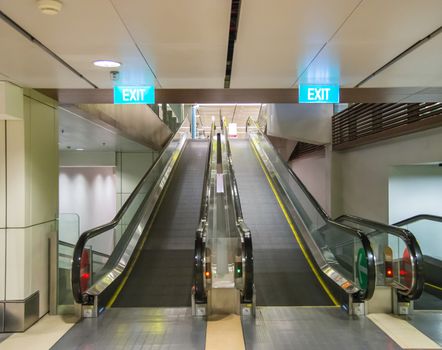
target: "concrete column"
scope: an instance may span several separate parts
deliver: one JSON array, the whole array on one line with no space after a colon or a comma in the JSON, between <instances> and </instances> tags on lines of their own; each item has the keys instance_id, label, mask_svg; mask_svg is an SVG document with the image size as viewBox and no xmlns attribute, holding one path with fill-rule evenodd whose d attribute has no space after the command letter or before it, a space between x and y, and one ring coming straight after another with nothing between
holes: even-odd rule
<instances>
[{"instance_id":1,"label":"concrete column","mask_svg":"<svg viewBox=\"0 0 442 350\"><path fill-rule=\"evenodd\" d=\"M7 82L0 82L0 95L3 90L0 101L4 104L0 116L0 297L5 315L5 331L16 331L29 326L48 311L49 288L48 243L49 234L57 229L56 219L58 210L58 120L55 102L32 90L24 90Z\"/></svg>"}]
</instances>

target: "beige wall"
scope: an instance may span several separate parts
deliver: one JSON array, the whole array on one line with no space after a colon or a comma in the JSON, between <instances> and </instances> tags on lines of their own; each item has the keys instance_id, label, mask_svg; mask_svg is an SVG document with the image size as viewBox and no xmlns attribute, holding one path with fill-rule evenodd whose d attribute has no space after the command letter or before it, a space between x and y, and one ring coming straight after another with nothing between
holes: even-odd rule
<instances>
[{"instance_id":1,"label":"beige wall","mask_svg":"<svg viewBox=\"0 0 442 350\"><path fill-rule=\"evenodd\" d=\"M1 121L0 132L0 181L7 186L0 190L0 211L4 211L4 204L6 204L6 214L2 215L0 238L0 298L4 300L18 300L26 298L36 291L40 292L40 316L48 311L48 234L56 229L56 218L58 210L58 130L57 115L54 102L32 90L24 90L23 105L24 114L23 119ZM6 175L6 182L1 180ZM1 255L7 255L4 260Z\"/></svg>"},{"instance_id":2,"label":"beige wall","mask_svg":"<svg viewBox=\"0 0 442 350\"><path fill-rule=\"evenodd\" d=\"M290 162L289 165L325 211L330 215L331 207L331 200L330 196L331 192L330 158L330 153L327 147L327 149L309 154Z\"/></svg>"},{"instance_id":3,"label":"beige wall","mask_svg":"<svg viewBox=\"0 0 442 350\"><path fill-rule=\"evenodd\" d=\"M433 162L442 162L442 128L433 129L376 143L359 148L341 152L333 152L332 201L332 211L335 216L342 213L351 214L387 223L389 222L388 191L389 178L392 166Z\"/></svg>"}]
</instances>

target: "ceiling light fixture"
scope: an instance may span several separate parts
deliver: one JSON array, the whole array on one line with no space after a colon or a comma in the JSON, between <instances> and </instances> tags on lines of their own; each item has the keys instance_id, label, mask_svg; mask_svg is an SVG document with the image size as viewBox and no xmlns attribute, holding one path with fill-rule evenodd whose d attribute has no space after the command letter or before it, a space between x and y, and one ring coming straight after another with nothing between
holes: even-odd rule
<instances>
[{"instance_id":1,"label":"ceiling light fixture","mask_svg":"<svg viewBox=\"0 0 442 350\"><path fill-rule=\"evenodd\" d=\"M121 66L121 63L115 61L107 60L97 60L93 62L94 65L99 67L108 68L113 68Z\"/></svg>"},{"instance_id":2,"label":"ceiling light fixture","mask_svg":"<svg viewBox=\"0 0 442 350\"><path fill-rule=\"evenodd\" d=\"M76 151L84 151L84 149L82 148L76 148Z\"/></svg>"},{"instance_id":3,"label":"ceiling light fixture","mask_svg":"<svg viewBox=\"0 0 442 350\"><path fill-rule=\"evenodd\" d=\"M50 15L55 15L59 13L61 11L63 3L59 0L37 0L37 5L40 10L43 14Z\"/></svg>"}]
</instances>

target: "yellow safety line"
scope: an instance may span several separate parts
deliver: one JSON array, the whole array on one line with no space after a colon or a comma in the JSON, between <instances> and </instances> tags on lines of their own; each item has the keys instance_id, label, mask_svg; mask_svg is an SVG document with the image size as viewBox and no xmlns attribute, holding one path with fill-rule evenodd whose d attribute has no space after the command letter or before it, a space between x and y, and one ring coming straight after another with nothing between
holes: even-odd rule
<instances>
[{"instance_id":1,"label":"yellow safety line","mask_svg":"<svg viewBox=\"0 0 442 350\"><path fill-rule=\"evenodd\" d=\"M286 210L286 209L275 188L273 182L268 173L252 141L251 144L254 152L263 170L269 184L286 219L293 233L298 244L312 271L323 288L335 306L339 306L339 303L328 288L324 281L322 279L319 273L310 258L297 232L291 219Z\"/></svg>"},{"instance_id":2,"label":"yellow safety line","mask_svg":"<svg viewBox=\"0 0 442 350\"><path fill-rule=\"evenodd\" d=\"M126 275L124 276L122 281L109 301L106 306L106 308L111 308L121 291L125 285L134 267L136 262L138 259L148 235L147 233L142 241L130 266L128 270ZM185 147L188 145L185 145L180 153L178 157L164 189L163 189L161 197L157 206L156 207L152 217L152 220L147 228L146 232L149 232L154 222L162 203L169 186L171 182L170 180L174 174L180 160Z\"/></svg>"},{"instance_id":3,"label":"yellow safety line","mask_svg":"<svg viewBox=\"0 0 442 350\"><path fill-rule=\"evenodd\" d=\"M425 282L425 286L426 285L432 288L442 291L442 287L437 286L429 283Z\"/></svg>"}]
</instances>

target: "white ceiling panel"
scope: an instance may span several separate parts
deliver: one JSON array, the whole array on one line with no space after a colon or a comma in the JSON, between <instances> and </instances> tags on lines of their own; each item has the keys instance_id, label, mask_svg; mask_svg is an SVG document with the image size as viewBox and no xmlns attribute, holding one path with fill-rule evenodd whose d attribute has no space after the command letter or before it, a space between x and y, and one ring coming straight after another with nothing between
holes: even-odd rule
<instances>
[{"instance_id":1,"label":"white ceiling panel","mask_svg":"<svg viewBox=\"0 0 442 350\"><path fill-rule=\"evenodd\" d=\"M141 84L154 84L154 78L143 58L138 51L130 36L112 5L108 0L86 0L64 1L62 10L58 15L48 16L40 13L34 0L20 1L0 0L0 9L21 26L78 71L101 88L111 88L113 84L109 73L112 69L94 67L93 61L101 59L110 59L123 63L119 69L120 73L120 84L134 85ZM40 85L31 85L35 87L44 87ZM66 85L62 87L74 87Z\"/></svg>"},{"instance_id":2,"label":"white ceiling panel","mask_svg":"<svg viewBox=\"0 0 442 350\"><path fill-rule=\"evenodd\" d=\"M384 70L361 86L365 87L393 87L410 86L433 87L438 87L442 86L442 34L440 34L422 45L400 60Z\"/></svg>"},{"instance_id":3,"label":"white ceiling panel","mask_svg":"<svg viewBox=\"0 0 442 350\"><path fill-rule=\"evenodd\" d=\"M21 35L4 22L0 20L0 69L1 73L0 78L4 78L24 87L61 88L59 87L82 88L86 88L91 86L74 74L53 58Z\"/></svg>"},{"instance_id":4,"label":"white ceiling panel","mask_svg":"<svg viewBox=\"0 0 442 350\"><path fill-rule=\"evenodd\" d=\"M339 83L344 87L353 87L365 78L412 45L438 28L442 23L442 0L428 0L424 1L418 0L365 0L357 9L319 55L301 78L300 82L318 83L323 82ZM415 77L426 74L425 60L415 66ZM380 87L389 86L406 86L401 83L389 80L384 86L379 81ZM418 87L422 82L417 80L406 82ZM409 74L405 70L402 74Z\"/></svg>"},{"instance_id":5,"label":"white ceiling panel","mask_svg":"<svg viewBox=\"0 0 442 350\"><path fill-rule=\"evenodd\" d=\"M164 88L196 87L203 88L223 88L224 82L230 14L230 0L164 0L158 1L134 0L129 2L125 0L112 0L143 53L150 63Z\"/></svg>"},{"instance_id":6,"label":"white ceiling panel","mask_svg":"<svg viewBox=\"0 0 442 350\"><path fill-rule=\"evenodd\" d=\"M313 0L308 1L298 0L281 0L273 3L266 0L242 0L239 29L234 54L231 87L238 88L286 88L291 86L299 74L304 70L320 49L340 26L351 12L358 5L359 0L337 0L333 1Z\"/></svg>"}]
</instances>

